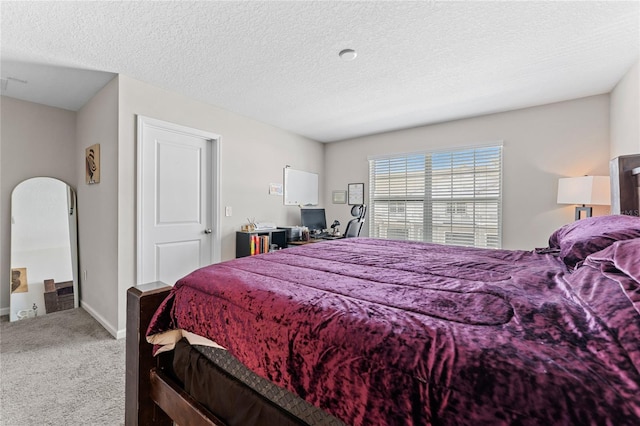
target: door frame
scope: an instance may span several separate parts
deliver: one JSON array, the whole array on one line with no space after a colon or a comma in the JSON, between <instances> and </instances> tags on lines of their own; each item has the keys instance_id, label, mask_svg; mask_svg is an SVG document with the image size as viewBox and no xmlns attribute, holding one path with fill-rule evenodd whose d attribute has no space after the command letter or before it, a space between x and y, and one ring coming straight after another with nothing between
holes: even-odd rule
<instances>
[{"instance_id":1,"label":"door frame","mask_svg":"<svg viewBox=\"0 0 640 426\"><path fill-rule=\"evenodd\" d=\"M136 115L137 135L137 163L136 226L136 285L146 284L142 281L142 203L143 198L142 179L143 174L142 153L142 145L145 127L153 127L167 131L205 138L211 145L209 163L212 169L206 172L211 180L210 206L212 225L211 244L211 263L217 263L221 262L220 207L220 148L221 136L213 133L141 115Z\"/></svg>"}]
</instances>

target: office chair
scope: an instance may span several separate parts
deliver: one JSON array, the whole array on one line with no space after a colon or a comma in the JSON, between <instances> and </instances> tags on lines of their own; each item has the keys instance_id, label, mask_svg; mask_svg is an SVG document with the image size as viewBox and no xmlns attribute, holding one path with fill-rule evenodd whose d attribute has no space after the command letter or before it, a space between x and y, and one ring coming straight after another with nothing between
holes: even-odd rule
<instances>
[{"instance_id":1,"label":"office chair","mask_svg":"<svg viewBox=\"0 0 640 426\"><path fill-rule=\"evenodd\" d=\"M344 238L358 237L363 226L365 221L366 205L354 205L351 210L351 215L356 217L348 222L344 234Z\"/></svg>"}]
</instances>

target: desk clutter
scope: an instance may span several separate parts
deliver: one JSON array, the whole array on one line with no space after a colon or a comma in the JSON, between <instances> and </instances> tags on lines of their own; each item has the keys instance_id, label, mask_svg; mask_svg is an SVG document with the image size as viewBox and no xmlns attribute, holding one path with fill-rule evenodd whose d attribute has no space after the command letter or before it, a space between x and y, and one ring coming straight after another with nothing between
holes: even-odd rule
<instances>
[{"instance_id":1,"label":"desk clutter","mask_svg":"<svg viewBox=\"0 0 640 426\"><path fill-rule=\"evenodd\" d=\"M343 238L336 227L332 227L332 232L327 232L327 230L311 230L305 226L285 226L278 229L285 229L288 243L303 242L307 242L313 240L334 239Z\"/></svg>"},{"instance_id":2,"label":"desk clutter","mask_svg":"<svg viewBox=\"0 0 640 426\"><path fill-rule=\"evenodd\" d=\"M271 222L257 222L254 220L248 219L248 223L242 226L241 230L244 232L261 231L275 229L277 228L276 224Z\"/></svg>"},{"instance_id":3,"label":"desk clutter","mask_svg":"<svg viewBox=\"0 0 640 426\"><path fill-rule=\"evenodd\" d=\"M335 236L330 233L322 232L318 232L312 233L308 228L300 226L285 226L273 229L241 231L236 232L236 258L256 255L278 250L292 246L334 239L342 238L342 236Z\"/></svg>"},{"instance_id":4,"label":"desk clutter","mask_svg":"<svg viewBox=\"0 0 640 426\"><path fill-rule=\"evenodd\" d=\"M339 228L340 222L335 219L328 230L325 209L321 208L304 208L300 209L302 226L278 226L274 223L268 222L257 222L253 219L248 219L248 223L242 226L241 231L236 233L236 257L252 256L298 245L348 237L358 237L363 224L366 210L366 205L357 205L352 207L351 213L355 218L349 221L344 234L341 234Z\"/></svg>"},{"instance_id":5,"label":"desk clutter","mask_svg":"<svg viewBox=\"0 0 640 426\"><path fill-rule=\"evenodd\" d=\"M303 226L283 226L278 228L280 229L284 229L286 234L286 237L288 242L293 241L298 241L302 239Z\"/></svg>"}]
</instances>

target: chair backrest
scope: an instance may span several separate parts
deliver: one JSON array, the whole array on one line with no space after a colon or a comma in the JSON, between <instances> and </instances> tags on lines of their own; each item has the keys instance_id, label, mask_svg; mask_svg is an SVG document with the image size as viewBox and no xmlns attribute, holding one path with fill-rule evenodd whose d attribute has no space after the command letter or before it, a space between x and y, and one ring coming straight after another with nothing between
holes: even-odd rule
<instances>
[{"instance_id":1,"label":"chair backrest","mask_svg":"<svg viewBox=\"0 0 640 426\"><path fill-rule=\"evenodd\" d=\"M366 205L354 205L351 210L351 214L356 218L350 220L347 224L344 234L344 238L358 237L364 224L365 220L366 209Z\"/></svg>"},{"instance_id":2,"label":"chair backrest","mask_svg":"<svg viewBox=\"0 0 640 426\"><path fill-rule=\"evenodd\" d=\"M364 222L362 222L358 219L351 219L347 224L346 231L345 229L344 236L345 238L358 237L362 228Z\"/></svg>"}]
</instances>

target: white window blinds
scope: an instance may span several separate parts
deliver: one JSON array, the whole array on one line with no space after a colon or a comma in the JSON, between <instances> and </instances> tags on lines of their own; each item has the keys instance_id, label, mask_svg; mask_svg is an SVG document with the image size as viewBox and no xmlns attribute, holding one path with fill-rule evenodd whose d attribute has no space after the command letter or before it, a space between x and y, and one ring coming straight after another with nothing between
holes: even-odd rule
<instances>
[{"instance_id":1,"label":"white window blinds","mask_svg":"<svg viewBox=\"0 0 640 426\"><path fill-rule=\"evenodd\" d=\"M370 204L369 212L370 236L382 238L424 241L446 244L493 248L501 248L502 160L502 144L489 146L443 151L397 155L369 160Z\"/></svg>"}]
</instances>

